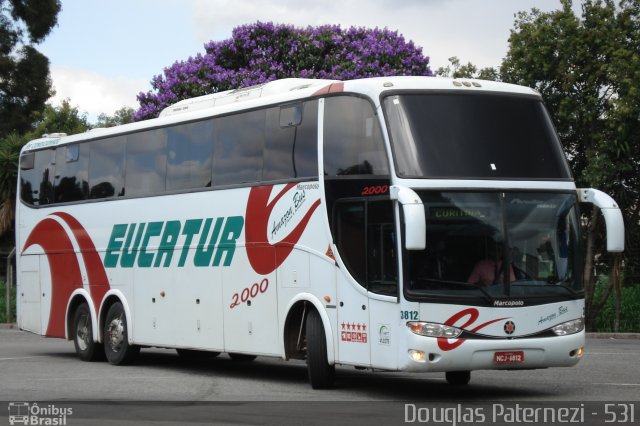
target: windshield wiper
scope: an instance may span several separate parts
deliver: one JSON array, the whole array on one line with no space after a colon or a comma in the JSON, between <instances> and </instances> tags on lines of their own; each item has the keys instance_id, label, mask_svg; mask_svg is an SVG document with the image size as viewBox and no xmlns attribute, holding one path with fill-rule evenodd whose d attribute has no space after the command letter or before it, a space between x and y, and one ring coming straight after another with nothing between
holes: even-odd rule
<instances>
[{"instance_id":1,"label":"windshield wiper","mask_svg":"<svg viewBox=\"0 0 640 426\"><path fill-rule=\"evenodd\" d=\"M573 289L564 285L564 284L569 282L570 278L563 278L565 279L552 283L548 284L544 284L544 287L547 287L562 288L566 290L571 294L574 296L579 296L580 294Z\"/></svg>"}]
</instances>

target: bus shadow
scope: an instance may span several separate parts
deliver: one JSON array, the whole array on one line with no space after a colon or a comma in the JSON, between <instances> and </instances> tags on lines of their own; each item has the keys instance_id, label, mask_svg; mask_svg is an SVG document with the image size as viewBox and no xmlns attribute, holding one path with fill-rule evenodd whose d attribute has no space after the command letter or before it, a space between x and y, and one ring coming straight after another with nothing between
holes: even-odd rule
<instances>
[{"instance_id":1,"label":"bus shadow","mask_svg":"<svg viewBox=\"0 0 640 426\"><path fill-rule=\"evenodd\" d=\"M552 399L560 395L561 390L545 390L534 388L521 381L516 380L505 382L505 379L488 384L485 376L474 381L473 372L470 384L466 386L451 386L445 381L443 373L414 374L357 370L351 367L337 367L335 385L330 391L317 391L320 399L325 399L335 394L343 395L349 393L370 399L389 401L441 401L445 402L522 400L533 399ZM165 370L202 377L233 379L248 379L295 387L309 387L305 361L287 361L259 356L255 361L249 362L234 361L225 354L216 357L188 360L180 358L174 350L152 351L143 349L136 363L125 368L148 373ZM53 352L41 355L65 359L77 359L76 353L70 352Z\"/></svg>"},{"instance_id":2,"label":"bus shadow","mask_svg":"<svg viewBox=\"0 0 640 426\"><path fill-rule=\"evenodd\" d=\"M374 399L404 401L419 400L464 401L487 401L548 398L558 396L557 392L527 388L525 383L514 381L514 385L506 385L502 382L494 384L487 384L484 378L474 383L473 375L471 382L468 386L451 386L445 381L443 373L421 374L414 374L386 372L373 372L369 370L357 370L351 367L337 367L336 372L336 381L332 390L354 392ZM231 360L227 355L223 354L218 357L198 360L184 360L170 353L146 353L142 352L138 364L151 368L170 368L187 373L214 377L221 376L227 378L245 378L289 385L309 386L306 363L298 360L288 361L259 357L254 362L239 362Z\"/></svg>"}]
</instances>

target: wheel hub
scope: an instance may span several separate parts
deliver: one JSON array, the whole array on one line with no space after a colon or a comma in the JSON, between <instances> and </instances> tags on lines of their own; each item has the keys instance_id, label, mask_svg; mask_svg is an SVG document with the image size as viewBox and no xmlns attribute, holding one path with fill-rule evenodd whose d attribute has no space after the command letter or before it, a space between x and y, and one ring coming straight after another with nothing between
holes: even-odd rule
<instances>
[{"instance_id":1,"label":"wheel hub","mask_svg":"<svg viewBox=\"0 0 640 426\"><path fill-rule=\"evenodd\" d=\"M113 352L118 352L121 350L124 340L124 324L121 316L112 319L112 320L109 324L108 330L108 334L109 344Z\"/></svg>"},{"instance_id":2,"label":"wheel hub","mask_svg":"<svg viewBox=\"0 0 640 426\"><path fill-rule=\"evenodd\" d=\"M86 351L89 346L89 329L88 324L89 322L88 315L85 315L80 318L76 331L76 335L78 346L81 351Z\"/></svg>"}]
</instances>

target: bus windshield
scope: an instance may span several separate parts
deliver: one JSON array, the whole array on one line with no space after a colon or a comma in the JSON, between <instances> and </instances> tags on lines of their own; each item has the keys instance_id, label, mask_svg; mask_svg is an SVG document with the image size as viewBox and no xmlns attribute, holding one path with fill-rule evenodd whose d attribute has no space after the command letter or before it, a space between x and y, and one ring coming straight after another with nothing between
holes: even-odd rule
<instances>
[{"instance_id":1,"label":"bus windshield","mask_svg":"<svg viewBox=\"0 0 640 426\"><path fill-rule=\"evenodd\" d=\"M426 249L419 251L405 251L406 267L406 291L409 298L444 302L493 303L497 300L511 297L525 300L574 299L582 296L582 285L579 249L577 203L575 195L565 193L499 192L460 192L418 191L424 204L427 224Z\"/></svg>"},{"instance_id":2,"label":"bus windshield","mask_svg":"<svg viewBox=\"0 0 640 426\"><path fill-rule=\"evenodd\" d=\"M404 178L504 179L517 179L536 180L543 179L570 180L570 173L554 129L541 100L534 96L499 95L486 92L460 93L443 92L427 94L416 93L392 95L384 98L385 115L388 122L397 176Z\"/></svg>"}]
</instances>

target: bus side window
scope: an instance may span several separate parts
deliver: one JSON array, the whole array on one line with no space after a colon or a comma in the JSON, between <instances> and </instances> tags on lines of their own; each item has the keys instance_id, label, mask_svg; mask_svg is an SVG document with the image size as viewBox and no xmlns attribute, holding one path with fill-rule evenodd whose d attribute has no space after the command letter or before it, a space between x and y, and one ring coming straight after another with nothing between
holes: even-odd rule
<instances>
[{"instance_id":1,"label":"bus side window","mask_svg":"<svg viewBox=\"0 0 640 426\"><path fill-rule=\"evenodd\" d=\"M134 133L127 136L125 192L127 196L141 196L154 195L163 193L165 189L167 166L166 150L167 140L167 128L144 132Z\"/></svg>"},{"instance_id":2,"label":"bus side window","mask_svg":"<svg viewBox=\"0 0 640 426\"><path fill-rule=\"evenodd\" d=\"M265 121L265 109L222 117L215 120L216 136L214 148L213 185L217 186L259 182L262 176Z\"/></svg>"},{"instance_id":3,"label":"bus side window","mask_svg":"<svg viewBox=\"0 0 640 426\"><path fill-rule=\"evenodd\" d=\"M334 234L335 243L341 258L354 279L364 287L366 287L366 270L365 241L366 237L365 226L365 201L340 201L335 204L334 221Z\"/></svg>"},{"instance_id":4,"label":"bus side window","mask_svg":"<svg viewBox=\"0 0 640 426\"><path fill-rule=\"evenodd\" d=\"M29 152L24 154L20 159L20 197L23 202L30 205L34 205L37 194L34 194L34 178L36 173L35 168L35 152Z\"/></svg>"},{"instance_id":5,"label":"bus side window","mask_svg":"<svg viewBox=\"0 0 640 426\"><path fill-rule=\"evenodd\" d=\"M389 175L389 166L379 124L371 103L364 99L352 96L328 97L325 102L324 135L324 173L329 176L344 175Z\"/></svg>"},{"instance_id":6,"label":"bus side window","mask_svg":"<svg viewBox=\"0 0 640 426\"><path fill-rule=\"evenodd\" d=\"M378 201L368 201L367 206L367 278L369 291L380 294L396 296L397 294L398 265L396 253L396 234L394 228L393 209L391 200L382 200Z\"/></svg>"},{"instance_id":7,"label":"bus side window","mask_svg":"<svg viewBox=\"0 0 640 426\"><path fill-rule=\"evenodd\" d=\"M394 228L392 202L389 200L359 201L338 201L335 206L333 235L340 256L350 273L362 286L375 293L393 296L397 295L397 271L396 242Z\"/></svg>"},{"instance_id":8,"label":"bus side window","mask_svg":"<svg viewBox=\"0 0 640 426\"><path fill-rule=\"evenodd\" d=\"M174 190L203 188L211 186L212 178L213 145L214 129L214 120L209 120L175 126L168 128L167 155L167 178L166 187L168 191Z\"/></svg>"},{"instance_id":9,"label":"bus side window","mask_svg":"<svg viewBox=\"0 0 640 426\"><path fill-rule=\"evenodd\" d=\"M124 168L125 136L121 136L101 140L91 143L89 162L89 188L90 186L89 198L93 199L124 195Z\"/></svg>"},{"instance_id":10,"label":"bus side window","mask_svg":"<svg viewBox=\"0 0 640 426\"><path fill-rule=\"evenodd\" d=\"M89 145L85 144L74 144L56 148L56 170L54 194L56 203L83 200L88 197L89 189L87 168L88 166L88 153Z\"/></svg>"},{"instance_id":11,"label":"bus side window","mask_svg":"<svg viewBox=\"0 0 640 426\"><path fill-rule=\"evenodd\" d=\"M55 149L47 149L25 155L29 156L33 155L33 160L21 160L21 174L20 189L21 199L26 203L34 206L51 204L54 200L53 184L55 172Z\"/></svg>"},{"instance_id":12,"label":"bus side window","mask_svg":"<svg viewBox=\"0 0 640 426\"><path fill-rule=\"evenodd\" d=\"M262 180L265 181L306 177L317 177L317 100L302 103L266 109L266 115L264 166Z\"/></svg>"}]
</instances>

